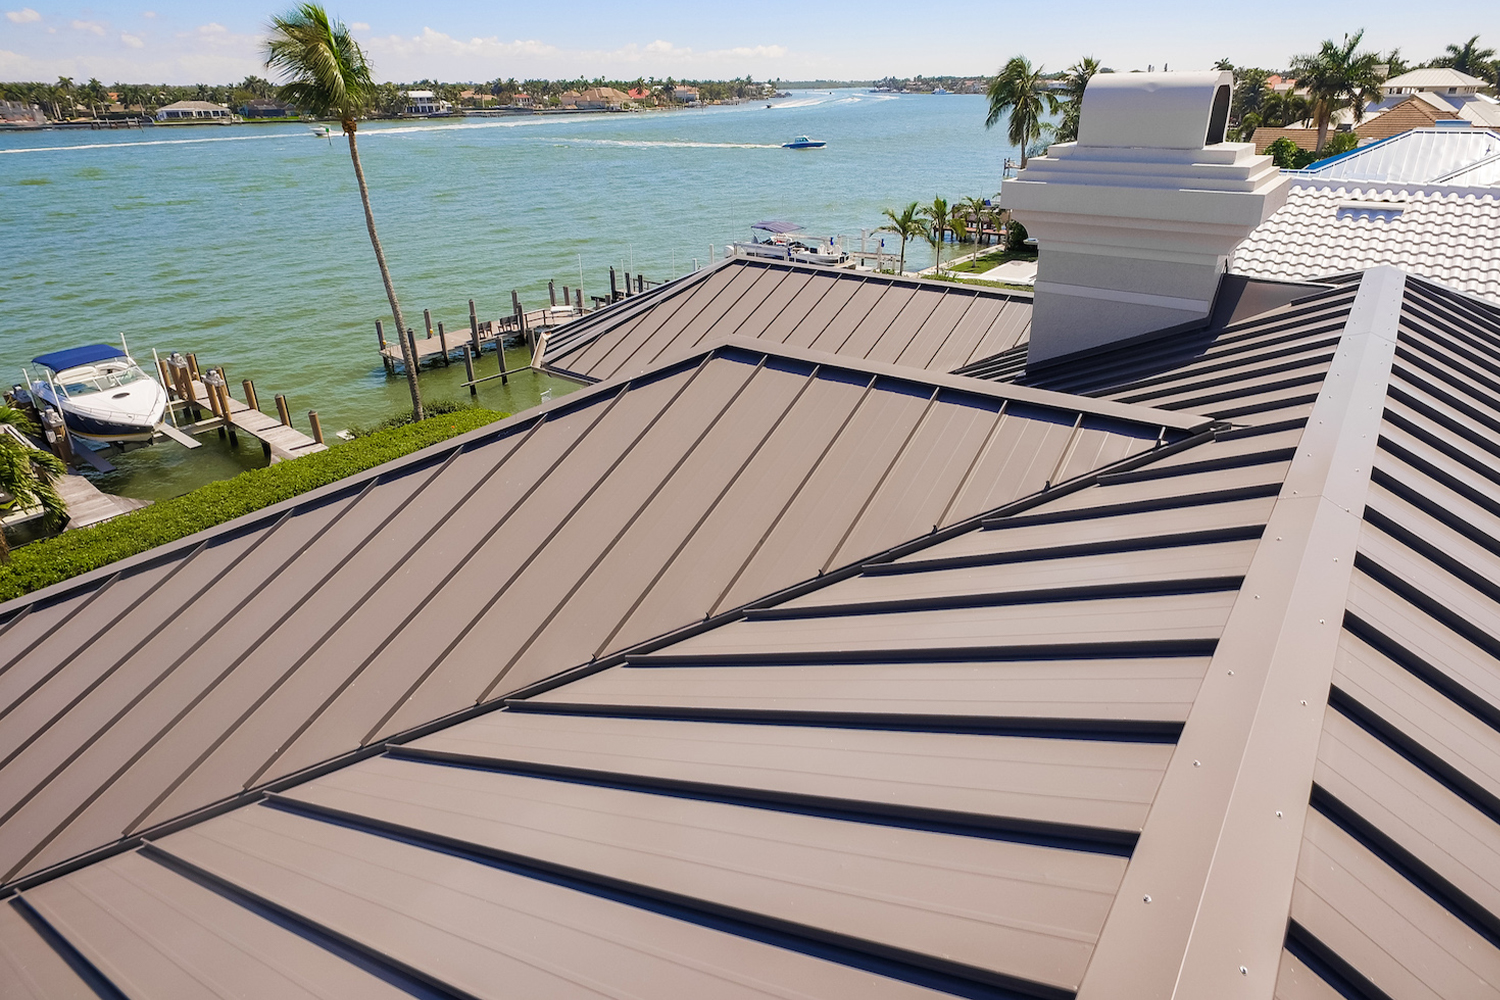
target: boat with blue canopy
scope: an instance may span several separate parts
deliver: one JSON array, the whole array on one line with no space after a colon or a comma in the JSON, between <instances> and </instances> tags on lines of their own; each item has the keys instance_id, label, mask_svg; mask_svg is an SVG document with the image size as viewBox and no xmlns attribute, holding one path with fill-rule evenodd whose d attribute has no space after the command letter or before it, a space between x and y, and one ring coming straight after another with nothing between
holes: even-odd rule
<instances>
[{"instance_id":1,"label":"boat with blue canopy","mask_svg":"<svg viewBox=\"0 0 1500 1000\"><path fill-rule=\"evenodd\" d=\"M32 380L27 376L32 397L39 407L48 406L60 412L70 434L87 440L109 444L128 442L151 442L164 418L168 399L164 388L140 368L122 344L119 348L104 344L85 345L37 356L31 360L46 371L45 378Z\"/></svg>"}]
</instances>

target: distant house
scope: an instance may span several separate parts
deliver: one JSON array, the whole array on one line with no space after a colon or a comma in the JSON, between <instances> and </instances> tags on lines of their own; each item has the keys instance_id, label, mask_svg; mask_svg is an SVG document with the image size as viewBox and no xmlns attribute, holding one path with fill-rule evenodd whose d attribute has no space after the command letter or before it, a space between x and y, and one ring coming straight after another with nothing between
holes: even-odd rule
<instances>
[{"instance_id":1,"label":"distant house","mask_svg":"<svg viewBox=\"0 0 1500 1000\"><path fill-rule=\"evenodd\" d=\"M576 104L578 108L599 110L604 109L620 109L629 98L626 93L610 87L590 88L579 95Z\"/></svg>"},{"instance_id":2,"label":"distant house","mask_svg":"<svg viewBox=\"0 0 1500 1000\"><path fill-rule=\"evenodd\" d=\"M452 106L450 102L438 98L434 92L429 90L414 90L406 92L407 102L406 115L423 116L446 115L451 113Z\"/></svg>"},{"instance_id":3,"label":"distant house","mask_svg":"<svg viewBox=\"0 0 1500 1000\"><path fill-rule=\"evenodd\" d=\"M569 90L560 95L559 100L562 107L578 107L578 102L583 98L579 92Z\"/></svg>"},{"instance_id":4,"label":"distant house","mask_svg":"<svg viewBox=\"0 0 1500 1000\"><path fill-rule=\"evenodd\" d=\"M514 99L514 107L530 108L534 107L534 99L531 95L524 93L517 93Z\"/></svg>"},{"instance_id":5,"label":"distant house","mask_svg":"<svg viewBox=\"0 0 1500 1000\"><path fill-rule=\"evenodd\" d=\"M180 101L160 108L154 119L160 124L185 124L228 123L235 120L235 114L226 106L203 101Z\"/></svg>"},{"instance_id":6,"label":"distant house","mask_svg":"<svg viewBox=\"0 0 1500 1000\"><path fill-rule=\"evenodd\" d=\"M38 106L4 100L0 100L0 120L8 124L44 124L47 120L45 115Z\"/></svg>"},{"instance_id":7,"label":"distant house","mask_svg":"<svg viewBox=\"0 0 1500 1000\"><path fill-rule=\"evenodd\" d=\"M678 86L673 91L673 96L676 101L687 104L695 104L699 102L700 94L698 88L687 86Z\"/></svg>"},{"instance_id":8,"label":"distant house","mask_svg":"<svg viewBox=\"0 0 1500 1000\"><path fill-rule=\"evenodd\" d=\"M297 117L297 112L293 107L281 101L271 98L257 98L249 101L240 108L240 115L246 119Z\"/></svg>"}]
</instances>

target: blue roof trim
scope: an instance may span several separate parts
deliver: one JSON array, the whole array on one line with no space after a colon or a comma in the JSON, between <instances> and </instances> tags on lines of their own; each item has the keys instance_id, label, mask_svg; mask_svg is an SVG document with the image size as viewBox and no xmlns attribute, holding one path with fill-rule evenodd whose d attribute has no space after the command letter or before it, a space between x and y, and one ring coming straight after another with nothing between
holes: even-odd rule
<instances>
[{"instance_id":1,"label":"blue roof trim","mask_svg":"<svg viewBox=\"0 0 1500 1000\"><path fill-rule=\"evenodd\" d=\"M41 365L55 372L82 365L110 359L126 357L125 352L119 347L102 344L96 344L72 348L38 356L32 359L33 363Z\"/></svg>"}]
</instances>

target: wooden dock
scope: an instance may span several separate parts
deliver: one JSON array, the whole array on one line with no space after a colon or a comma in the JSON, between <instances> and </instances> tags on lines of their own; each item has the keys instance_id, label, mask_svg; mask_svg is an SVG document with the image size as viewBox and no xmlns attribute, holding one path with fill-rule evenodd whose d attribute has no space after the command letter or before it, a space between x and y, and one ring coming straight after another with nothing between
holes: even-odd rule
<instances>
[{"instance_id":1,"label":"wooden dock","mask_svg":"<svg viewBox=\"0 0 1500 1000\"><path fill-rule=\"evenodd\" d=\"M179 424L177 429L192 434L198 434L221 428L247 433L261 442L272 463L328 449L326 445L271 416L229 395L229 420L227 424L216 415L191 424ZM201 380L192 380L193 391L200 409L208 410L209 389ZM176 406L183 408L180 401Z\"/></svg>"},{"instance_id":2,"label":"wooden dock","mask_svg":"<svg viewBox=\"0 0 1500 1000\"><path fill-rule=\"evenodd\" d=\"M528 334L548 331L580 319L590 311L574 306L555 306L477 323L479 354L487 347L497 348L508 338L525 339ZM438 332L424 338L413 338L418 365L438 357L447 360L466 346L475 347L474 330ZM388 341L380 349L381 356L391 363L404 363L403 353L399 342Z\"/></svg>"},{"instance_id":3,"label":"wooden dock","mask_svg":"<svg viewBox=\"0 0 1500 1000\"><path fill-rule=\"evenodd\" d=\"M149 505L150 501L112 495L103 492L82 475L70 474L58 477L55 483L58 492L66 504L69 517L65 530L72 530L100 523L117 516Z\"/></svg>"}]
</instances>

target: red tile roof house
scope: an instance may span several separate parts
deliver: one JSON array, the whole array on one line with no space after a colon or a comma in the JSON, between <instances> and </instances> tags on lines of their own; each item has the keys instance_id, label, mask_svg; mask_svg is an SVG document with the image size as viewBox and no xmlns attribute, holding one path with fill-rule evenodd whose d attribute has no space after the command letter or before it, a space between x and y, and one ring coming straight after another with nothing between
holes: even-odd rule
<instances>
[{"instance_id":1,"label":"red tile roof house","mask_svg":"<svg viewBox=\"0 0 1500 1000\"><path fill-rule=\"evenodd\" d=\"M1485 998L1500 988L1500 309L1392 266L1294 283L1223 274L1230 252L1285 199L1286 180L1245 145L1222 143L1228 73L1097 76L1086 93L1079 142L1055 145L1001 192L1042 246L1034 299L925 281L733 260L607 309L556 358L589 388L389 465L0 607L0 982L12 996L505 997Z\"/></svg>"}]
</instances>

